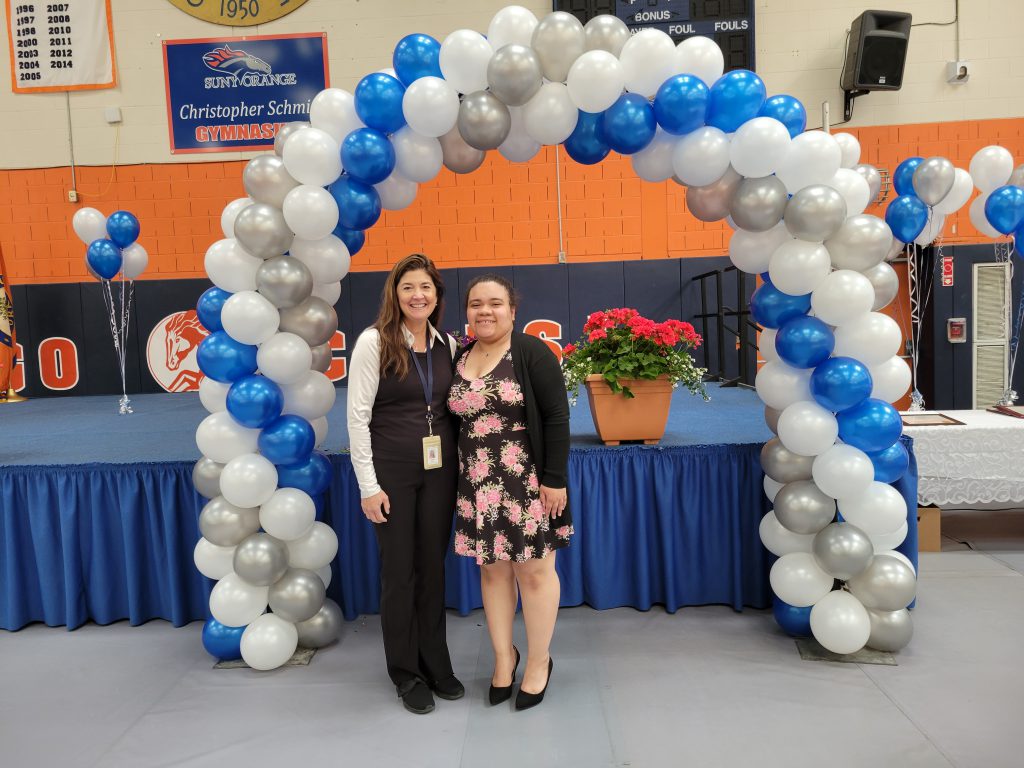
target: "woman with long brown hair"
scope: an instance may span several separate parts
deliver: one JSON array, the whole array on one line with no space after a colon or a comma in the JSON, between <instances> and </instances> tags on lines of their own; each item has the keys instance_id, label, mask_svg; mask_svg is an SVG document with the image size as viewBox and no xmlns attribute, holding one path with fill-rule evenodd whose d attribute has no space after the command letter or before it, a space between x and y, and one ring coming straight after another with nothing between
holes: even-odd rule
<instances>
[{"instance_id":1,"label":"woman with long brown hair","mask_svg":"<svg viewBox=\"0 0 1024 768\"><path fill-rule=\"evenodd\" d=\"M427 256L412 254L395 265L386 281L377 320L358 337L350 362L348 397L348 424L352 461L360 489L362 513L374 524L381 560L381 619L388 672L407 710L422 715L435 709L432 692L445 699L461 699L465 689L453 673L445 633L444 560L451 534L458 471L457 428L445 404L453 376L454 339L436 330L443 312L445 289L438 270Z\"/></svg>"}]
</instances>

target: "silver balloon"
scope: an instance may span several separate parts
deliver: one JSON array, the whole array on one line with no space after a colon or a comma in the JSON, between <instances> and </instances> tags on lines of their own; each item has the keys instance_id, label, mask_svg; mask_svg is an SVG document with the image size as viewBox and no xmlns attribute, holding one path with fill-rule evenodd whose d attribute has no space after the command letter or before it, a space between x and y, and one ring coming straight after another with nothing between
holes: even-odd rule
<instances>
[{"instance_id":1,"label":"silver balloon","mask_svg":"<svg viewBox=\"0 0 1024 768\"><path fill-rule=\"evenodd\" d=\"M294 307L281 309L279 331L297 334L312 347L327 343L338 329L338 319L335 309L325 301L314 296L310 296Z\"/></svg>"},{"instance_id":2,"label":"silver balloon","mask_svg":"<svg viewBox=\"0 0 1024 768\"><path fill-rule=\"evenodd\" d=\"M217 462L207 457L202 457L194 466L192 474L193 485L200 495L208 499L212 499L220 495L220 475L225 465Z\"/></svg>"},{"instance_id":3,"label":"silver balloon","mask_svg":"<svg viewBox=\"0 0 1024 768\"><path fill-rule=\"evenodd\" d=\"M865 570L847 582L848 589L866 608L884 611L897 611L904 608L914 600L916 593L916 576L911 568L904 562L894 557L886 555L877 555Z\"/></svg>"},{"instance_id":4,"label":"silver balloon","mask_svg":"<svg viewBox=\"0 0 1024 768\"><path fill-rule=\"evenodd\" d=\"M543 80L543 76L540 59L534 50L528 46L517 44L508 44L499 49L490 60L487 70L487 78L490 92L508 106L523 106L540 90Z\"/></svg>"},{"instance_id":5,"label":"silver balloon","mask_svg":"<svg viewBox=\"0 0 1024 768\"><path fill-rule=\"evenodd\" d=\"M870 214L859 214L850 217L843 222L838 231L826 240L824 244L829 252L833 268L860 271L866 270L883 261L892 242L892 232L884 220Z\"/></svg>"},{"instance_id":6,"label":"silver balloon","mask_svg":"<svg viewBox=\"0 0 1024 768\"><path fill-rule=\"evenodd\" d=\"M743 178L730 166L724 175L717 181L703 187L688 187L686 194L686 205L691 214L702 221L709 222L719 221L729 215L731 201Z\"/></svg>"},{"instance_id":7,"label":"silver balloon","mask_svg":"<svg viewBox=\"0 0 1024 768\"><path fill-rule=\"evenodd\" d=\"M340 608L334 600L327 598L318 612L311 618L296 624L298 635L298 645L305 648L322 648L337 640L341 633L343 617Z\"/></svg>"},{"instance_id":8,"label":"silver balloon","mask_svg":"<svg viewBox=\"0 0 1024 768\"><path fill-rule=\"evenodd\" d=\"M266 260L258 269L256 275L257 290L277 308L288 308L296 306L311 295L313 288L313 277L307 266L302 262L290 256L278 256Z\"/></svg>"},{"instance_id":9,"label":"silver balloon","mask_svg":"<svg viewBox=\"0 0 1024 768\"><path fill-rule=\"evenodd\" d=\"M266 533L255 533L244 540L236 547L233 558L233 571L246 582L255 586L270 586L280 579L288 569L288 549L284 542Z\"/></svg>"},{"instance_id":10,"label":"silver balloon","mask_svg":"<svg viewBox=\"0 0 1024 768\"><path fill-rule=\"evenodd\" d=\"M453 172L459 174L471 173L481 166L487 153L471 146L462 138L457 125L439 139L442 149L444 166Z\"/></svg>"},{"instance_id":11,"label":"silver balloon","mask_svg":"<svg viewBox=\"0 0 1024 768\"><path fill-rule=\"evenodd\" d=\"M877 168L869 164L858 164L852 169L863 177L868 184L870 197L869 201L869 205L877 202L881 189L882 181L881 176Z\"/></svg>"},{"instance_id":12,"label":"silver balloon","mask_svg":"<svg viewBox=\"0 0 1024 768\"><path fill-rule=\"evenodd\" d=\"M326 373L333 359L332 351L328 343L326 343L312 348L311 350L313 355L311 369L321 372Z\"/></svg>"},{"instance_id":13,"label":"silver balloon","mask_svg":"<svg viewBox=\"0 0 1024 768\"><path fill-rule=\"evenodd\" d=\"M846 219L847 211L845 200L834 188L824 185L812 185L799 190L789 201L786 207L784 218L787 230L796 238L812 242L822 242L837 232Z\"/></svg>"},{"instance_id":14,"label":"silver balloon","mask_svg":"<svg viewBox=\"0 0 1024 768\"><path fill-rule=\"evenodd\" d=\"M871 282L875 292L875 299L871 311L878 311L889 305L897 297L899 290L899 278L894 269L887 262L882 262L862 272Z\"/></svg>"},{"instance_id":15,"label":"silver balloon","mask_svg":"<svg viewBox=\"0 0 1024 768\"><path fill-rule=\"evenodd\" d=\"M282 208L286 194L300 184L287 171L281 158L276 155L269 154L256 157L250 160L243 172L243 184L248 196L257 202L268 204L277 208Z\"/></svg>"},{"instance_id":16,"label":"silver balloon","mask_svg":"<svg viewBox=\"0 0 1024 768\"><path fill-rule=\"evenodd\" d=\"M907 245L900 241L894 236L892 242L885 258L885 262L890 262L899 257L903 257L907 248Z\"/></svg>"},{"instance_id":17,"label":"silver balloon","mask_svg":"<svg viewBox=\"0 0 1024 768\"><path fill-rule=\"evenodd\" d=\"M874 551L870 538L860 529L848 523L833 522L817 533L812 544L812 552L819 566L836 579L847 580L862 572L871 562Z\"/></svg>"},{"instance_id":18,"label":"silver balloon","mask_svg":"<svg viewBox=\"0 0 1024 768\"><path fill-rule=\"evenodd\" d=\"M511 113L504 103L488 91L477 91L464 97L459 109L457 121L458 131L467 144L477 150L495 149L503 143L511 131Z\"/></svg>"},{"instance_id":19,"label":"silver balloon","mask_svg":"<svg viewBox=\"0 0 1024 768\"><path fill-rule=\"evenodd\" d=\"M585 35L582 23L571 14L559 11L548 14L534 29L531 44L540 61L544 78L552 82L565 82L570 69L576 59L584 53L585 45Z\"/></svg>"},{"instance_id":20,"label":"silver balloon","mask_svg":"<svg viewBox=\"0 0 1024 768\"><path fill-rule=\"evenodd\" d=\"M745 178L739 183L730 205L730 214L737 227L748 231L763 232L775 226L782 218L787 206L788 194L785 185L775 175L758 178Z\"/></svg>"},{"instance_id":21,"label":"silver balloon","mask_svg":"<svg viewBox=\"0 0 1024 768\"><path fill-rule=\"evenodd\" d=\"M820 490L813 481L796 481L784 485L778 492L774 501L774 510L781 525L791 532L801 534L816 534L834 519L836 508L835 500Z\"/></svg>"},{"instance_id":22,"label":"silver balloon","mask_svg":"<svg viewBox=\"0 0 1024 768\"><path fill-rule=\"evenodd\" d=\"M234 236L245 251L254 256L265 259L282 255L290 248L295 236L289 229L281 210L265 203L257 203L246 207L239 213L234 225Z\"/></svg>"},{"instance_id":23,"label":"silver balloon","mask_svg":"<svg viewBox=\"0 0 1024 768\"><path fill-rule=\"evenodd\" d=\"M764 408L764 415L765 421L770 430L777 435L778 433L778 421L782 411L766 406Z\"/></svg>"},{"instance_id":24,"label":"silver balloon","mask_svg":"<svg viewBox=\"0 0 1024 768\"><path fill-rule=\"evenodd\" d=\"M300 121L296 121L283 124L277 131L275 135L274 147L274 151L277 156L282 156L284 144L291 135L301 129L309 126L310 122Z\"/></svg>"},{"instance_id":25,"label":"silver balloon","mask_svg":"<svg viewBox=\"0 0 1024 768\"><path fill-rule=\"evenodd\" d=\"M259 530L259 508L240 508L226 501L222 496L217 496L205 505L199 516L199 528L204 538L217 546L234 546Z\"/></svg>"},{"instance_id":26,"label":"silver balloon","mask_svg":"<svg viewBox=\"0 0 1024 768\"><path fill-rule=\"evenodd\" d=\"M763 445L760 456L761 465L765 473L775 481L784 484L802 480L810 480L812 476L812 466L815 456L802 456L789 451L777 436Z\"/></svg>"},{"instance_id":27,"label":"silver balloon","mask_svg":"<svg viewBox=\"0 0 1024 768\"><path fill-rule=\"evenodd\" d=\"M298 568L288 568L284 575L270 586L268 598L269 606L273 613L290 622L302 622L314 617L323 605L326 594L324 583L315 571Z\"/></svg>"},{"instance_id":28,"label":"silver balloon","mask_svg":"<svg viewBox=\"0 0 1024 768\"><path fill-rule=\"evenodd\" d=\"M894 611L880 611L868 609L868 613L870 620L871 628L867 646L881 651L896 652L907 646L912 638L913 634L913 620L910 611L906 609Z\"/></svg>"},{"instance_id":29,"label":"silver balloon","mask_svg":"<svg viewBox=\"0 0 1024 768\"><path fill-rule=\"evenodd\" d=\"M952 189L955 179L955 168L951 161L942 157L930 157L921 162L915 170L912 177L912 185L915 193L927 206L933 206L942 201Z\"/></svg>"},{"instance_id":30,"label":"silver balloon","mask_svg":"<svg viewBox=\"0 0 1024 768\"><path fill-rule=\"evenodd\" d=\"M604 50L618 57L631 36L629 29L624 21L615 16L604 14L591 18L584 27L585 51Z\"/></svg>"},{"instance_id":31,"label":"silver balloon","mask_svg":"<svg viewBox=\"0 0 1024 768\"><path fill-rule=\"evenodd\" d=\"M1006 184L1012 186L1017 186L1024 187L1024 163L1015 168Z\"/></svg>"}]
</instances>

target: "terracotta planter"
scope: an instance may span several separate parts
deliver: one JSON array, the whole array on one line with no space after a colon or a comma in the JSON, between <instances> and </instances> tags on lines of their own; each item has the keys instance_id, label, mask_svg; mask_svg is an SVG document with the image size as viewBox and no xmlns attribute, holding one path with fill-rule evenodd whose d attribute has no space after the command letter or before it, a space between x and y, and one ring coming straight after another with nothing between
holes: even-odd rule
<instances>
[{"instance_id":1,"label":"terracotta planter","mask_svg":"<svg viewBox=\"0 0 1024 768\"><path fill-rule=\"evenodd\" d=\"M586 383L592 416L600 439L607 445L618 445L623 441L642 441L646 444L657 444L665 432L671 402L672 388L666 376L655 380L620 380L621 384L631 390L636 397L627 398L620 393L613 393L602 376L595 374L587 377Z\"/></svg>"}]
</instances>

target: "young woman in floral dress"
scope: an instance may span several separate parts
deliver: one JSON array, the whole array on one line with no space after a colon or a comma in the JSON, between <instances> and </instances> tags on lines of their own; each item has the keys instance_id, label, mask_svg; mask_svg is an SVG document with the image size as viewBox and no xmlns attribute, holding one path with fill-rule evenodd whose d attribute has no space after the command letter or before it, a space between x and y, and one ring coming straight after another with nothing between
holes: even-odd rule
<instances>
[{"instance_id":1,"label":"young woman in floral dress","mask_svg":"<svg viewBox=\"0 0 1024 768\"><path fill-rule=\"evenodd\" d=\"M559 605L560 585L555 566L555 550L568 545L573 529L567 506L566 481L569 435L567 394L557 358L542 340L513 331L515 299L511 285L499 275L474 278L467 292L467 321L476 341L459 357L448 402L450 410L460 419L459 441L460 473L456 511L455 552L473 558L481 565L481 583L485 612L496 659L488 700L494 705L510 698L520 654L513 644L513 627L517 600L521 594L528 644L528 655L522 684L516 699L516 709L531 708L543 700L553 663L548 652Z\"/></svg>"}]
</instances>

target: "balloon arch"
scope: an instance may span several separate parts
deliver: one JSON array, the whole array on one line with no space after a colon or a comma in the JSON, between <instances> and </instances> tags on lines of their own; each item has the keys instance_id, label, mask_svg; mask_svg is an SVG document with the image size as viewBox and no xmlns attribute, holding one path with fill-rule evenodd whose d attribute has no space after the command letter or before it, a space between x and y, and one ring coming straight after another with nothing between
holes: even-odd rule
<instances>
[{"instance_id":1,"label":"balloon arch","mask_svg":"<svg viewBox=\"0 0 1024 768\"><path fill-rule=\"evenodd\" d=\"M215 657L240 657L257 670L286 663L298 645L317 648L336 639L341 610L324 595L338 544L332 528L315 520L315 499L327 487L331 466L319 451L336 391L326 376L341 281L382 209L400 210L445 166L455 173L472 173L493 148L512 162L526 162L545 145L561 145L576 163L597 164L612 151L630 155L637 175L649 182L675 181L688 187L687 208L702 222L726 219L734 229L728 252L736 267L764 278L750 300L753 317L763 328L761 349L767 361L755 379L768 422L777 435L762 450L766 490L775 507L761 522L761 541L777 557L770 574L777 620L791 634L810 634L834 653L852 653L867 645L892 652L909 643L916 575L909 560L894 550L906 536L907 503L891 485L908 469L900 417L892 404L910 388L911 372L900 358L901 328L880 310L897 296L898 280L888 261L911 243L929 244L941 232L943 217L964 205L979 182L983 214L992 208L1003 232L1015 229L1024 213L1024 191L1006 186L1013 160L997 146L982 151L968 174L943 158L909 159L895 173L896 196L882 219L863 212L880 191L879 171L860 162L856 137L805 129L806 109L791 95L768 96L762 79L748 70L723 71L723 54L712 40L695 36L676 46L664 32L647 29L632 36L621 19L602 15L584 24L560 11L539 20L524 7L509 6L494 15L486 36L463 28L438 41L422 33L404 37L394 50L394 69L364 76L353 93L330 87L312 100L309 123L286 124L275 139L275 153L250 160L242 176L248 197L231 202L221 215L224 236L206 252L205 268L214 286L199 299L198 316L211 333L199 350L201 400L210 413L198 426L194 485L209 501L202 511L195 563L215 584L203 643Z\"/></svg>"}]
</instances>

